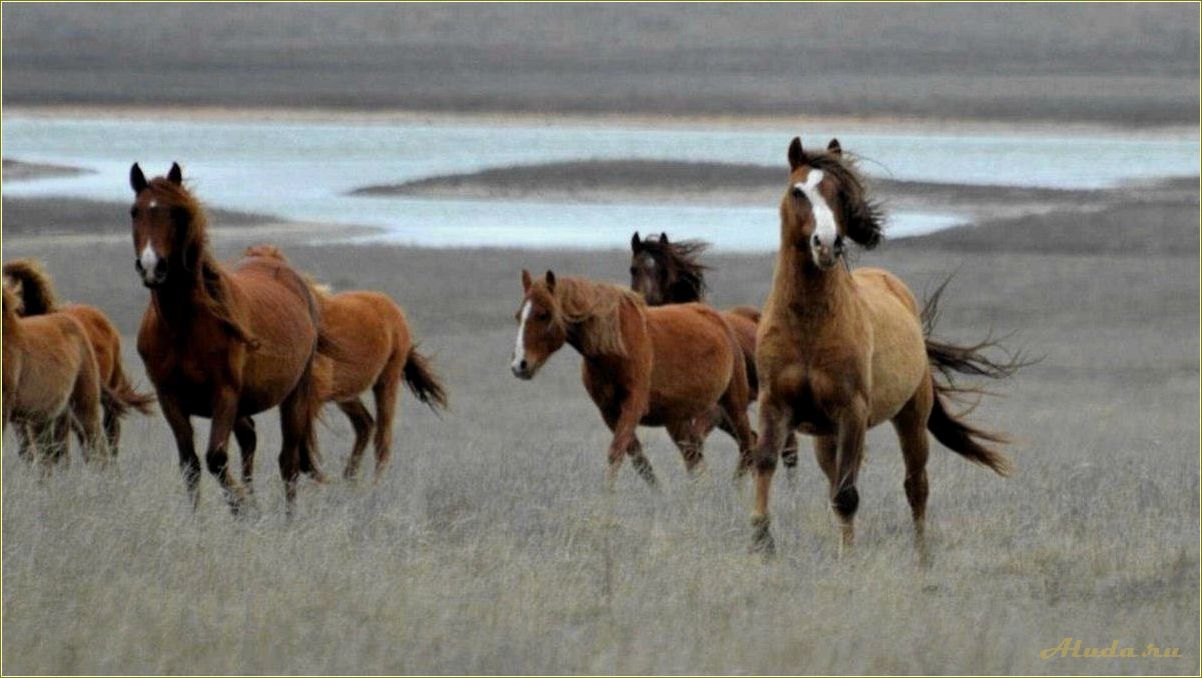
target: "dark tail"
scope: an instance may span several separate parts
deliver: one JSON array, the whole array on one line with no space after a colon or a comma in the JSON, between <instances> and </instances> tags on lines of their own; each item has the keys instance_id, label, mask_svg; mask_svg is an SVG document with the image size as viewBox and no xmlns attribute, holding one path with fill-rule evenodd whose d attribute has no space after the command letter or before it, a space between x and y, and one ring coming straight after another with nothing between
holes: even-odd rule
<instances>
[{"instance_id":1,"label":"dark tail","mask_svg":"<svg viewBox=\"0 0 1202 678\"><path fill-rule=\"evenodd\" d=\"M20 285L22 307L20 315L28 317L47 314L55 310L57 305L56 297L51 279L39 262L31 259L17 259L3 265L3 275Z\"/></svg>"},{"instance_id":2,"label":"dark tail","mask_svg":"<svg viewBox=\"0 0 1202 678\"><path fill-rule=\"evenodd\" d=\"M936 381L934 403L928 422L928 429L940 443L970 461L986 466L1002 476L1009 476L1013 469L1011 462L1005 455L982 444L981 441L1003 444L1010 442L1003 435L979 429L965 423L948 412L943 399L944 387Z\"/></svg>"},{"instance_id":3,"label":"dark tail","mask_svg":"<svg viewBox=\"0 0 1202 678\"><path fill-rule=\"evenodd\" d=\"M403 372L404 381L414 395L433 410L448 408L447 396L444 385L433 370L427 357L418 352L416 346L410 350Z\"/></svg>"},{"instance_id":4,"label":"dark tail","mask_svg":"<svg viewBox=\"0 0 1202 678\"><path fill-rule=\"evenodd\" d=\"M1029 360L1020 353L1009 353L992 336L970 346L961 346L932 339L931 335L939 315L938 303L950 280L950 275L930 295L921 313L927 354L931 367L943 377L942 382L933 372L934 403L928 423L928 429L940 443L969 460L986 466L1002 476L1010 475L1014 467L1006 456L982 443L1006 444L1008 440L1004 435L973 427L948 411L946 399L985 393L978 388L955 384L955 374L961 374L998 379L1010 377L1023 367L1034 364L1039 360ZM985 353L991 349L999 350L1006 356L1004 360L995 360Z\"/></svg>"}]
</instances>

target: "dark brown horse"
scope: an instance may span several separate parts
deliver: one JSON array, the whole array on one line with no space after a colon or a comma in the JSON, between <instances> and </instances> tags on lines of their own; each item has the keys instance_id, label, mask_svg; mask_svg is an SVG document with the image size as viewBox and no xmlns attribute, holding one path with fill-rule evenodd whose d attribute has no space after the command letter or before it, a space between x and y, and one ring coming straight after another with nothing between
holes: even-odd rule
<instances>
[{"instance_id":1,"label":"dark brown horse","mask_svg":"<svg viewBox=\"0 0 1202 678\"><path fill-rule=\"evenodd\" d=\"M649 306L685 303L704 302L707 290L705 271L709 269L699 261L699 256L709 247L708 243L698 240L669 241L666 233L641 239L637 231L632 235L630 272L632 289L642 294ZM720 312L734 332L744 356L752 402L758 397L758 378L755 365L756 334L761 312L752 306L739 306ZM793 472L797 465L797 438L791 432L782 453L782 460L789 471ZM734 432L719 410L714 409L708 417L709 424L705 431L706 436L716 425L734 437Z\"/></svg>"},{"instance_id":2,"label":"dark brown horse","mask_svg":"<svg viewBox=\"0 0 1202 678\"><path fill-rule=\"evenodd\" d=\"M919 554L924 554L924 522L927 497L928 431L955 453L1005 476L1009 460L986 444L1005 441L1002 436L971 427L948 410L945 397L961 390L935 379L934 372L951 370L998 378L1009 376L1022 362L995 363L980 352L989 342L973 347L959 347L930 340L913 295L901 280L880 268L850 271L843 258L849 241L871 249L882 238L882 216L853 163L833 139L825 152L807 154L796 137L788 148L789 171L787 188L780 204L781 236L772 289L760 324L757 360L761 381L759 438L754 458L757 474L753 525L755 529L754 548L768 553L774 548L768 520L769 493L776 459L788 432L796 429L815 437L815 454L829 481L831 504L841 528L840 552L852 545L854 518L859 502L856 480L861 466L866 430L886 421L892 422L899 439L905 465L904 489L911 508Z\"/></svg>"},{"instance_id":3,"label":"dark brown horse","mask_svg":"<svg viewBox=\"0 0 1202 678\"><path fill-rule=\"evenodd\" d=\"M129 174L135 198L131 211L136 268L151 297L138 334L138 350L158 395L160 407L176 438L181 469L194 507L198 504L200 464L193 443L192 415L212 419L205 459L208 468L219 480L232 511L238 513L251 486L249 470L253 468L253 453L243 460L245 488L229 470L227 445L237 420L279 406L283 443L279 458L289 514L294 504L297 480L302 469L318 476L314 421L321 404L312 369L319 342L327 341L320 331L320 308L305 278L278 258L248 257L229 270L209 253L204 210L184 185L180 166L174 163L168 175L148 181L136 163Z\"/></svg>"},{"instance_id":4,"label":"dark brown horse","mask_svg":"<svg viewBox=\"0 0 1202 678\"><path fill-rule=\"evenodd\" d=\"M611 486L625 456L630 456L634 467L649 485L656 485L654 474L634 431L638 425L665 426L680 451L688 471L693 472L703 463L702 449L704 438L696 421L717 405L733 424L740 448L739 472L746 470L753 437L747 418L748 390L742 356L731 328L715 310L700 304L682 304L648 309L639 295L617 286L571 277L558 278L550 271L537 282L523 269L522 282L524 295L516 316L518 328L511 368L517 378L531 380L549 357L567 343L584 357L582 373L585 388L614 436L608 449L609 477Z\"/></svg>"},{"instance_id":5,"label":"dark brown horse","mask_svg":"<svg viewBox=\"0 0 1202 678\"><path fill-rule=\"evenodd\" d=\"M152 395L136 391L122 367L121 336L117 329L105 314L97 308L82 304L60 304L56 297L51 279L39 262L29 259L19 259L5 263L2 273L21 299L21 316L28 317L60 313L75 319L84 330L92 346L99 370L102 387L101 398L103 413L103 424L110 455L116 457L118 453L122 418L131 408L143 414L150 414L154 399ZM20 431L22 448L35 437L25 431Z\"/></svg>"}]
</instances>

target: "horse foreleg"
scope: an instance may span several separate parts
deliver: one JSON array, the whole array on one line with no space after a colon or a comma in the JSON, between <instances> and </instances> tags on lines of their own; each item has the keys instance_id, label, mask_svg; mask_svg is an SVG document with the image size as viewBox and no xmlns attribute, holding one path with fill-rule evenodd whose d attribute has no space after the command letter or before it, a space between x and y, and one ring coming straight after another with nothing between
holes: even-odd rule
<instances>
[{"instance_id":1,"label":"horse foreleg","mask_svg":"<svg viewBox=\"0 0 1202 678\"><path fill-rule=\"evenodd\" d=\"M31 462L35 459L38 452L38 442L37 437L30 425L26 423L19 423L14 427L14 431L17 441L18 447L17 449L18 457L24 461Z\"/></svg>"},{"instance_id":2,"label":"horse foreleg","mask_svg":"<svg viewBox=\"0 0 1202 678\"><path fill-rule=\"evenodd\" d=\"M199 506L200 463L194 449L193 428L189 417L174 398L160 392L158 396L161 410L170 427L175 438L179 459L179 466L194 510Z\"/></svg>"},{"instance_id":3,"label":"horse foreleg","mask_svg":"<svg viewBox=\"0 0 1202 678\"><path fill-rule=\"evenodd\" d=\"M210 434L205 459L208 470L218 478L232 512L237 516L245 499L245 490L229 468L228 449L229 438L234 429L237 418L238 394L237 390L231 387L218 388L213 401Z\"/></svg>"},{"instance_id":4,"label":"horse foreleg","mask_svg":"<svg viewBox=\"0 0 1202 678\"><path fill-rule=\"evenodd\" d=\"M636 471L649 486L654 487L658 484L649 461L642 452L641 444L638 440L635 431L645 409L644 405L632 398L620 404L617 416L606 414L606 421L614 435L608 450L608 462L607 487L612 490L616 480L623 458L629 455Z\"/></svg>"},{"instance_id":5,"label":"horse foreleg","mask_svg":"<svg viewBox=\"0 0 1202 678\"><path fill-rule=\"evenodd\" d=\"M868 407L864 399L856 395L838 418L837 450L835 475L836 481L831 487L831 503L840 525L841 536L840 547L840 555L850 548L854 540L854 517L858 507L859 500L856 482L862 459L864 442L866 432Z\"/></svg>"},{"instance_id":6,"label":"horse foreleg","mask_svg":"<svg viewBox=\"0 0 1202 678\"><path fill-rule=\"evenodd\" d=\"M776 466L778 456L786 438L792 429L792 411L787 405L770 403L767 398L762 398L759 413L759 428L760 434L751 457L751 462L755 475L755 498L752 517L753 534L752 551L771 556L775 549L775 543L771 533L769 511L771 482Z\"/></svg>"},{"instance_id":7,"label":"horse foreleg","mask_svg":"<svg viewBox=\"0 0 1202 678\"><path fill-rule=\"evenodd\" d=\"M253 494L253 485L254 463L257 444L257 436L254 421L250 416L237 417L234 425L233 434L239 447L242 465L241 469L242 481L245 486L248 496Z\"/></svg>"},{"instance_id":8,"label":"horse foreleg","mask_svg":"<svg viewBox=\"0 0 1202 678\"><path fill-rule=\"evenodd\" d=\"M346 480L353 480L357 475L362 456L370 439L374 424L374 420L367 408L359 398L337 403L338 408L345 414L350 421L355 435L353 446L344 469L343 475Z\"/></svg>"}]
</instances>

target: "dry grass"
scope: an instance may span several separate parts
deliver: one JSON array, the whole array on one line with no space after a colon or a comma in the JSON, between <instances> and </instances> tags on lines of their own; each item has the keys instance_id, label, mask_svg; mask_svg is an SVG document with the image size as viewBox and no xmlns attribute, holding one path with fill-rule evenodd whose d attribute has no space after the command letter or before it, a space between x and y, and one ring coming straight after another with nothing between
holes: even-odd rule
<instances>
[{"instance_id":1,"label":"dry grass","mask_svg":"<svg viewBox=\"0 0 1202 678\"><path fill-rule=\"evenodd\" d=\"M748 506L730 482L735 446L717 436L707 450L713 478L693 485L662 431L641 431L665 489L653 496L627 468L612 498L602 492L606 432L578 382L578 356L558 354L532 384L508 374L520 266L621 280L625 254L287 247L291 258L333 284L383 289L398 297L449 383L453 410L441 420L405 397L392 468L381 485L303 486L298 520L286 525L274 459L278 438L272 415L260 418L259 517L235 522L222 507L213 478L205 476L201 511L187 510L168 429L159 417L130 420L117 472L99 473L78 463L44 483L8 451L3 475L3 670L7 673L828 673L1194 673L1198 672L1198 261L1194 256L996 255L885 247L860 263L888 265L919 291L953 268L961 269L945 298L944 335L963 339L993 327L1020 330L1019 342L1048 358L1003 387L1008 397L985 402L975 420L1016 433L1017 478L1001 480L935 446L931 465L933 566L923 572L913 561L897 446L887 428L874 431L862 483L858 549L839 562L821 475L807 457L794 487L781 475L772 505L781 558L768 565L747 556ZM136 283L127 246L49 247L9 239L7 256L42 256L68 298L101 304L131 334L147 294ZM767 290L772 260L762 257L713 257L718 305L759 301ZM1182 648L1182 660L1039 660L1038 653L1068 635L1093 645L1154 643ZM321 436L330 469L340 470L351 431L335 410ZM127 346L127 363L140 373L140 362Z\"/></svg>"}]
</instances>

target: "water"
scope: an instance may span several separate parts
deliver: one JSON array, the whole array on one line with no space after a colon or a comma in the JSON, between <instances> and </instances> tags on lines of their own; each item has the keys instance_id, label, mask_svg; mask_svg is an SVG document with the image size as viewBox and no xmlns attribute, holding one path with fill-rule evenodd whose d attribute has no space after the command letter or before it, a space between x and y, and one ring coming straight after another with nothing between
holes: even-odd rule
<instances>
[{"instance_id":1,"label":"water","mask_svg":"<svg viewBox=\"0 0 1202 678\"><path fill-rule=\"evenodd\" d=\"M180 160L192 185L207 205L268 214L291 220L381 227L370 239L429 246L621 247L633 231L663 231L707 239L723 250L768 250L777 247L777 206L743 207L642 204L573 204L348 196L353 188L509 165L570 160L633 158L782 165L790 135L787 131L570 125L508 126L305 122L64 119L6 116L3 121L4 157L90 168L95 174L12 183L3 189L11 197L56 195L122 202L130 200L127 178L130 162L138 160L149 175L164 173L172 160ZM1073 188L1095 188L1166 176L1197 174L1200 159L1197 139L1153 138L1127 139L1107 136L989 135L950 136L879 131L838 135L843 146L869 159L867 172L896 179L976 184ZM894 237L938 230L966 221L962 215L944 212L897 211L891 214L889 233ZM807 130L807 139L826 141L832 130Z\"/></svg>"}]
</instances>

